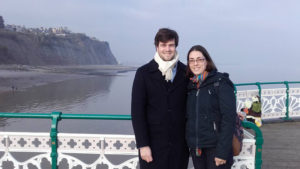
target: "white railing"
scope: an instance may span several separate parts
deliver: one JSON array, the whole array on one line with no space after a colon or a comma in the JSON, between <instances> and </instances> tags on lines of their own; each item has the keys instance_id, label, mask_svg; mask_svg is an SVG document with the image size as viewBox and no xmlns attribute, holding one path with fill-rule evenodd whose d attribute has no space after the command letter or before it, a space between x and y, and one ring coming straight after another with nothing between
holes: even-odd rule
<instances>
[{"instance_id":1,"label":"white railing","mask_svg":"<svg viewBox=\"0 0 300 169\"><path fill-rule=\"evenodd\" d=\"M243 140L243 145L241 153L237 156L234 157L234 163L232 167L232 169L255 169L255 156L256 150L255 139L253 135L245 130L244 129L244 134L245 138Z\"/></svg>"},{"instance_id":2,"label":"white railing","mask_svg":"<svg viewBox=\"0 0 300 169\"><path fill-rule=\"evenodd\" d=\"M58 140L59 144L58 151L58 164L66 163L69 169L76 166L80 166L83 168L88 168L95 169L100 166L106 166L105 168L111 169L136 168L138 164L137 151L135 147L135 140L133 135L111 135L89 134L76 134L58 133ZM28 169L32 166L42 169L42 163L51 165L51 159L50 155L51 151L51 141L49 133L38 133L0 132L0 168L4 168L7 163L8 162L16 168ZM261 91L262 113L262 119L280 118L285 117L286 109L286 88L278 89L264 89ZM235 162L232 168L237 169L246 168L251 169L255 169L255 151L256 149L254 136L246 132L246 137L243 142L243 149L240 155L234 158ZM289 91L289 117L300 117L300 88L291 88ZM254 96L259 95L258 90L249 90L245 91L237 91L237 110L239 111L243 107L245 102ZM31 153L27 159L18 159L17 153ZM93 155L93 161L86 162L88 157L82 157L79 155ZM126 159L121 162L118 160L117 164L109 157L114 155L117 159ZM122 158L126 156L128 158Z\"/></svg>"},{"instance_id":3,"label":"white railing","mask_svg":"<svg viewBox=\"0 0 300 169\"><path fill-rule=\"evenodd\" d=\"M133 135L112 135L90 134L74 134L60 133L58 136L59 147L58 148L58 163L66 163L67 168L71 168L80 166L83 168L87 168L96 169L99 165L109 169L119 169L128 168L133 169L137 168L138 162L138 153L135 144L135 139ZM50 143L51 141L49 133L36 133L14 132L0 132L0 151L3 155L0 158L0 165L4 162L11 162L15 168L19 168L28 169L30 165L34 166L39 169L43 169L42 162L46 160L50 166L51 161L50 154L51 150ZM246 167L249 169L254 169L255 157L255 140L252 135L245 131L247 133L243 143L243 149L240 155L234 158L235 162L232 168L237 169L241 169ZM89 163L84 162L84 160L78 157L79 154L92 155L98 155L93 162ZM19 153L36 153L32 157L22 161L17 159L14 154ZM109 160L107 156L114 156L116 157L127 156L127 159L118 164L114 164L114 161ZM0 166L2 169L6 166Z\"/></svg>"},{"instance_id":4,"label":"white railing","mask_svg":"<svg viewBox=\"0 0 300 169\"><path fill-rule=\"evenodd\" d=\"M263 89L261 92L262 114L262 119L276 119L285 117L286 111L286 88L277 88L275 89ZM300 117L300 88L290 88L289 91L289 116L292 117ZM245 106L245 102L248 100L251 101L252 96L256 96L259 95L258 90L246 90L244 91L237 91L237 111L240 111L241 108Z\"/></svg>"}]
</instances>

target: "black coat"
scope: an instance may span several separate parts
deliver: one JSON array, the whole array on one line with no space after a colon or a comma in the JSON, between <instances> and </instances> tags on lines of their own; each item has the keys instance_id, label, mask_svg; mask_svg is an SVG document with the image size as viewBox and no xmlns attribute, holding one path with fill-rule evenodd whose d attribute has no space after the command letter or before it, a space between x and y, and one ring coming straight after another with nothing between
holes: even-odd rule
<instances>
[{"instance_id":1,"label":"black coat","mask_svg":"<svg viewBox=\"0 0 300 169\"><path fill-rule=\"evenodd\" d=\"M165 78L158 69L158 64L153 60L147 64L139 68L136 73L132 90L132 101L131 110L133 127L136 139L137 148L149 145L152 151L153 162L148 164L143 160L140 159L140 163L141 169L147 168L164 169L186 169L188 161L188 150L185 139L185 125L186 103L186 92L187 80L185 74L186 66L179 61L177 65L177 72L173 82L166 82Z\"/></svg>"},{"instance_id":2,"label":"black coat","mask_svg":"<svg viewBox=\"0 0 300 169\"><path fill-rule=\"evenodd\" d=\"M216 157L218 157L225 160L233 157L229 157L232 153L232 141L235 123L236 115L236 102L234 92L233 83L228 79L228 74L224 74L214 71L212 71L202 83L199 89L197 89L196 84L190 81L188 87L187 112L187 122L186 135L188 146L191 148L203 148L216 147Z\"/></svg>"}]
</instances>

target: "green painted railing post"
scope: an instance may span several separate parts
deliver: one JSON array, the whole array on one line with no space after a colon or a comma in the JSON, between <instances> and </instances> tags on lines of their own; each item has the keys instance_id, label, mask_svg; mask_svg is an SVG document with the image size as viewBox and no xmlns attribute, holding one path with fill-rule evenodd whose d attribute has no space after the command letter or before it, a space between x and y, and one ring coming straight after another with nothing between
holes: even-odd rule
<instances>
[{"instance_id":1,"label":"green painted railing post","mask_svg":"<svg viewBox=\"0 0 300 169\"><path fill-rule=\"evenodd\" d=\"M253 123L245 121L242 122L243 127L248 128L249 128L253 129L255 133L256 147L255 165L255 169L261 169L262 161L262 146L264 141L263 139L263 135L260 129Z\"/></svg>"},{"instance_id":2,"label":"green painted railing post","mask_svg":"<svg viewBox=\"0 0 300 169\"><path fill-rule=\"evenodd\" d=\"M261 87L261 83L260 82L256 82L256 86L258 87L259 93L259 97L261 100L261 91L262 91Z\"/></svg>"},{"instance_id":3,"label":"green painted railing post","mask_svg":"<svg viewBox=\"0 0 300 169\"><path fill-rule=\"evenodd\" d=\"M284 83L286 86L286 118L285 116L284 120L290 120L289 115L289 82L288 81L284 81Z\"/></svg>"},{"instance_id":4,"label":"green painted railing post","mask_svg":"<svg viewBox=\"0 0 300 169\"><path fill-rule=\"evenodd\" d=\"M50 134L51 140L51 157L52 165L52 169L56 169L58 168L57 159L58 156L57 151L58 144L57 141L57 126L58 122L61 118L61 116L62 112L52 112L51 116L52 116L51 130Z\"/></svg>"},{"instance_id":5,"label":"green painted railing post","mask_svg":"<svg viewBox=\"0 0 300 169\"><path fill-rule=\"evenodd\" d=\"M236 102L237 100L237 89L235 83L234 85L234 91Z\"/></svg>"}]
</instances>

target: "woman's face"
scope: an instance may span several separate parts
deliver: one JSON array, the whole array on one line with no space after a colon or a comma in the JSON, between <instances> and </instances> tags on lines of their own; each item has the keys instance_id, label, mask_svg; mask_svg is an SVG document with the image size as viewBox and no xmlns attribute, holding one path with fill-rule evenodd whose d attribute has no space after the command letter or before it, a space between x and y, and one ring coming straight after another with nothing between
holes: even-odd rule
<instances>
[{"instance_id":1,"label":"woman's face","mask_svg":"<svg viewBox=\"0 0 300 169\"><path fill-rule=\"evenodd\" d=\"M196 75L202 74L206 69L207 63L206 59L205 58L201 52L197 51L192 51L191 53L190 51L189 58L189 67L193 74Z\"/></svg>"}]
</instances>

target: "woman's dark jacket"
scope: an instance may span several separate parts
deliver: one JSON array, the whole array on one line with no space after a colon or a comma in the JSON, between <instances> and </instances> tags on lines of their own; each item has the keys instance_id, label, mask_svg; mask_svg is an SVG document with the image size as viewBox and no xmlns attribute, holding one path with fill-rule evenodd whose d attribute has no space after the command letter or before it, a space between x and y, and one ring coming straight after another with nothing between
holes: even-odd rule
<instances>
[{"instance_id":1,"label":"woman's dark jacket","mask_svg":"<svg viewBox=\"0 0 300 169\"><path fill-rule=\"evenodd\" d=\"M227 159L230 154L232 150L232 141L235 124L236 110L236 101L235 97L233 84L230 80L228 74L213 71L208 74L207 78L203 81L197 90L196 84L191 81L188 84L187 113L186 138L189 148L201 148L216 147L216 157L223 159Z\"/></svg>"},{"instance_id":2,"label":"woman's dark jacket","mask_svg":"<svg viewBox=\"0 0 300 169\"><path fill-rule=\"evenodd\" d=\"M176 75L172 83L165 80L165 78L159 70L158 65L153 59L152 61L138 69L135 76L132 91L132 103L131 108L133 129L135 134L137 148L146 146L150 146L152 152L152 156L154 161L148 164L144 161L140 159L141 168L170 169L186 169L188 161L188 149L185 138L186 107L187 79L185 75L186 66L180 62L178 62Z\"/></svg>"}]
</instances>

